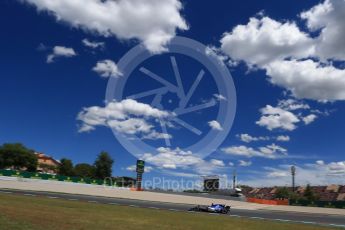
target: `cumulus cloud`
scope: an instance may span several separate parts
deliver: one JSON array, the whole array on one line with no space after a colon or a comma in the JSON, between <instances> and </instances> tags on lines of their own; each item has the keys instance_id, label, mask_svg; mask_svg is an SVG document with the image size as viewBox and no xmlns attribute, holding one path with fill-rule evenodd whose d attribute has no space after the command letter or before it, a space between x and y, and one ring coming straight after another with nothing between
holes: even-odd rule
<instances>
[{"instance_id":1,"label":"cumulus cloud","mask_svg":"<svg viewBox=\"0 0 345 230\"><path fill-rule=\"evenodd\" d=\"M172 137L173 136L167 133L161 133L154 131L150 132L150 133L143 136L142 139L156 140L159 139L171 139Z\"/></svg>"},{"instance_id":2,"label":"cumulus cloud","mask_svg":"<svg viewBox=\"0 0 345 230\"><path fill-rule=\"evenodd\" d=\"M266 128L269 130L280 129L290 131L296 129L298 124L303 121L305 125L308 125L314 121L318 116L314 114L310 114L306 115L304 114L309 113L312 111L309 105L302 102L299 102L293 99L287 99L285 100L280 100L275 108L270 105L266 105L264 108L260 109L261 117L256 123L258 125ZM283 136L275 138L280 141L287 141L289 140L288 136L285 140Z\"/></svg>"},{"instance_id":3,"label":"cumulus cloud","mask_svg":"<svg viewBox=\"0 0 345 230\"><path fill-rule=\"evenodd\" d=\"M245 61L250 66L263 66L277 60L284 60L284 58L288 56L292 57L301 58L313 54L313 41L307 34L299 30L296 24L292 22L281 23L268 17L264 17L260 18L250 18L250 19L247 25L238 25L230 32L225 33L220 41L221 43L221 48L225 54L229 55L234 61Z\"/></svg>"},{"instance_id":4,"label":"cumulus cloud","mask_svg":"<svg viewBox=\"0 0 345 230\"><path fill-rule=\"evenodd\" d=\"M310 115L303 117L303 122L307 125L313 122L318 117L314 114L310 114Z\"/></svg>"},{"instance_id":5,"label":"cumulus cloud","mask_svg":"<svg viewBox=\"0 0 345 230\"><path fill-rule=\"evenodd\" d=\"M103 49L105 47L105 43L103 42L101 42L91 41L86 38L82 40L82 44L87 47L94 49Z\"/></svg>"},{"instance_id":6,"label":"cumulus cloud","mask_svg":"<svg viewBox=\"0 0 345 230\"><path fill-rule=\"evenodd\" d=\"M233 60L237 62L242 61L246 63L250 68L253 67L265 70L270 82L290 91L294 97L298 98L309 99L320 101L328 101L345 100L345 70L332 62L337 61L344 63L345 59L345 47L343 42L345 35L345 24L343 19L345 16L345 1L341 0L327 0L300 14L300 16L306 23L309 31L303 32L294 21L288 21L280 22L269 17L265 16L252 17L247 24L235 26L230 32L226 32L221 39L221 50Z\"/></svg>"},{"instance_id":7,"label":"cumulus cloud","mask_svg":"<svg viewBox=\"0 0 345 230\"><path fill-rule=\"evenodd\" d=\"M65 57L69 58L77 55L73 48L70 48L62 46L55 46L53 49L52 53L47 56L47 63L51 63L55 61L56 58L61 57Z\"/></svg>"},{"instance_id":8,"label":"cumulus cloud","mask_svg":"<svg viewBox=\"0 0 345 230\"><path fill-rule=\"evenodd\" d=\"M304 109L305 110L309 110L310 108L310 106L304 102L298 101L294 99L288 98L290 99L279 100L278 104L278 108L279 107L285 110L292 111Z\"/></svg>"},{"instance_id":9,"label":"cumulus cloud","mask_svg":"<svg viewBox=\"0 0 345 230\"><path fill-rule=\"evenodd\" d=\"M280 171L272 171L274 172L269 172L267 175L267 177L272 178L276 178L287 177L289 175L288 172Z\"/></svg>"},{"instance_id":10,"label":"cumulus cloud","mask_svg":"<svg viewBox=\"0 0 345 230\"><path fill-rule=\"evenodd\" d=\"M308 28L312 31L322 30L320 34L316 39L316 54L322 59L328 59L345 60L345 48L344 44L345 30L345 24L343 19L345 18L345 2L342 0L327 0L313 7L309 10L301 13L301 18L306 20Z\"/></svg>"},{"instance_id":11,"label":"cumulus cloud","mask_svg":"<svg viewBox=\"0 0 345 230\"><path fill-rule=\"evenodd\" d=\"M225 166L225 164L222 160L212 159L211 158L210 163L216 166L223 167Z\"/></svg>"},{"instance_id":12,"label":"cumulus cloud","mask_svg":"<svg viewBox=\"0 0 345 230\"><path fill-rule=\"evenodd\" d=\"M290 137L286 135L280 135L276 137L276 139L277 141L286 142L290 141Z\"/></svg>"},{"instance_id":13,"label":"cumulus cloud","mask_svg":"<svg viewBox=\"0 0 345 230\"><path fill-rule=\"evenodd\" d=\"M97 73L102 77L106 78L111 77L119 77L123 75L120 71L117 66L113 61L109 60L104 60L97 62L97 63L95 67L94 66L92 70Z\"/></svg>"},{"instance_id":14,"label":"cumulus cloud","mask_svg":"<svg viewBox=\"0 0 345 230\"><path fill-rule=\"evenodd\" d=\"M142 41L146 48L152 52L161 52L166 50L165 46L175 35L177 29L184 30L188 29L187 24L180 13L183 4L178 0L149 0L145 1L139 0L120 0L116 1L108 0L104 1L98 0L57 0L53 1L49 0L21 0L35 6L40 11L44 11L48 12L55 17L57 21L64 21L76 28L80 28L86 31L96 33L105 37L114 36L120 39L136 39Z\"/></svg>"},{"instance_id":15,"label":"cumulus cloud","mask_svg":"<svg viewBox=\"0 0 345 230\"><path fill-rule=\"evenodd\" d=\"M158 169L162 171L172 175L176 175L185 177L192 177L204 175L218 174L223 171L229 169L229 165L228 167L223 160L216 159L212 159L208 160L203 159L196 154L190 151L185 150L178 148L158 147L155 152L142 154L140 158L153 165ZM179 171L177 175L176 172L171 170L185 170L183 171Z\"/></svg>"},{"instance_id":16,"label":"cumulus cloud","mask_svg":"<svg viewBox=\"0 0 345 230\"><path fill-rule=\"evenodd\" d=\"M274 156L275 153L281 153L285 155L287 154L287 149L281 147L273 143L273 144L265 146L266 147L261 147L259 148L260 152L268 156Z\"/></svg>"},{"instance_id":17,"label":"cumulus cloud","mask_svg":"<svg viewBox=\"0 0 345 230\"><path fill-rule=\"evenodd\" d=\"M174 149L162 147L161 147L157 149L157 153L146 153L141 156L142 159L158 167L168 169L175 169L179 167L185 167L197 164L203 162L203 160L199 157L195 155L190 151L184 151L179 148Z\"/></svg>"},{"instance_id":18,"label":"cumulus cloud","mask_svg":"<svg viewBox=\"0 0 345 230\"><path fill-rule=\"evenodd\" d=\"M94 106L85 108L78 114L77 118L81 123L79 130L79 132L86 132L94 130L98 126L104 126L109 127L115 130L120 133L131 135L136 134L149 135L152 133L156 133L154 126L151 122L152 119L162 119L166 118L172 115L168 112L164 111L154 108L147 104L141 103L131 99L126 99L118 102L114 101L109 103L104 107Z\"/></svg>"},{"instance_id":19,"label":"cumulus cloud","mask_svg":"<svg viewBox=\"0 0 345 230\"><path fill-rule=\"evenodd\" d=\"M322 160L317 160L316 163L318 165L324 165L326 163Z\"/></svg>"},{"instance_id":20,"label":"cumulus cloud","mask_svg":"<svg viewBox=\"0 0 345 230\"><path fill-rule=\"evenodd\" d=\"M260 111L262 115L259 121L255 122L260 126L266 127L268 130L278 129L278 128L290 131L294 130L297 126L296 125L300 120L296 115L291 112L278 107L274 107L270 105L266 105L266 107L262 108Z\"/></svg>"},{"instance_id":21,"label":"cumulus cloud","mask_svg":"<svg viewBox=\"0 0 345 230\"><path fill-rule=\"evenodd\" d=\"M239 160L239 162L238 160L239 166L243 167L247 167L252 165L252 162L250 161Z\"/></svg>"},{"instance_id":22,"label":"cumulus cloud","mask_svg":"<svg viewBox=\"0 0 345 230\"><path fill-rule=\"evenodd\" d=\"M259 157L275 159L276 158L281 158L287 155L287 150L273 143L274 144L264 146L257 149L256 149L242 145L238 146L232 146L220 149L225 153L230 155L239 156L243 156L251 158L252 157Z\"/></svg>"},{"instance_id":23,"label":"cumulus cloud","mask_svg":"<svg viewBox=\"0 0 345 230\"><path fill-rule=\"evenodd\" d=\"M332 162L327 165L328 171L329 169L330 174L340 175L344 175L345 177L345 161L340 161L342 162Z\"/></svg>"},{"instance_id":24,"label":"cumulus cloud","mask_svg":"<svg viewBox=\"0 0 345 230\"><path fill-rule=\"evenodd\" d=\"M270 139L270 138L265 136L261 136L255 137L248 134L238 134L237 137L239 137L241 141L248 143L255 141L265 141Z\"/></svg>"},{"instance_id":25,"label":"cumulus cloud","mask_svg":"<svg viewBox=\"0 0 345 230\"><path fill-rule=\"evenodd\" d=\"M211 120L213 121L209 121L208 124L211 128L211 129L219 131L223 130L223 129L219 122L215 120Z\"/></svg>"},{"instance_id":26,"label":"cumulus cloud","mask_svg":"<svg viewBox=\"0 0 345 230\"><path fill-rule=\"evenodd\" d=\"M136 165L131 165L127 167L126 166L126 170L132 172L136 172ZM144 170L146 174L147 173L148 173L152 171L153 169L153 167L149 166L145 166Z\"/></svg>"},{"instance_id":27,"label":"cumulus cloud","mask_svg":"<svg viewBox=\"0 0 345 230\"><path fill-rule=\"evenodd\" d=\"M270 82L274 84L288 89L295 97L299 98L312 99L320 101L326 101L345 100L345 70L336 68L333 66L326 64L322 64L318 62L310 59L301 61L295 60L275 61L268 64L265 67L267 75L270 76Z\"/></svg>"}]
</instances>

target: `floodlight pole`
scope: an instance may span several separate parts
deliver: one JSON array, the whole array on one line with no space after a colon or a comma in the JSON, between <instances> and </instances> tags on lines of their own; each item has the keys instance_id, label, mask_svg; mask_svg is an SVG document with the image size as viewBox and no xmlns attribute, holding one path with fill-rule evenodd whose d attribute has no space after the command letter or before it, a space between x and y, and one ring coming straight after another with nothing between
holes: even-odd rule
<instances>
[{"instance_id":1,"label":"floodlight pole","mask_svg":"<svg viewBox=\"0 0 345 230\"><path fill-rule=\"evenodd\" d=\"M234 191L236 187L236 181L237 173L235 168L233 171L233 187Z\"/></svg>"},{"instance_id":2,"label":"floodlight pole","mask_svg":"<svg viewBox=\"0 0 345 230\"><path fill-rule=\"evenodd\" d=\"M291 166L291 170L292 180L292 191L295 192L295 180L296 168L293 164L293 166Z\"/></svg>"}]
</instances>

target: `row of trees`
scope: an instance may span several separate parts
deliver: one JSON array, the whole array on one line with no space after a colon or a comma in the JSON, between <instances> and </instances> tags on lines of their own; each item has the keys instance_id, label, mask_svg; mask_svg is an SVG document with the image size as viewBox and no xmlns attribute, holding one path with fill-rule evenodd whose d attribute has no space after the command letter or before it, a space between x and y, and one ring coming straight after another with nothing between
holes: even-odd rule
<instances>
[{"instance_id":1,"label":"row of trees","mask_svg":"<svg viewBox=\"0 0 345 230\"><path fill-rule=\"evenodd\" d=\"M60 165L58 170L60 175L69 176L75 176L85 178L92 178L103 179L107 177L111 177L112 175L112 166L114 162L113 160L108 153L103 151L97 157L93 165L92 165L85 163L81 163L77 164L74 166L72 161L70 159L66 159L66 158L61 159L61 165Z\"/></svg>"},{"instance_id":2,"label":"row of trees","mask_svg":"<svg viewBox=\"0 0 345 230\"><path fill-rule=\"evenodd\" d=\"M308 184L305 189L303 194L299 195L291 191L287 188L286 187L278 188L275 195L276 198L284 199L303 200L314 201L318 200L318 198L313 191L310 185Z\"/></svg>"},{"instance_id":3,"label":"row of trees","mask_svg":"<svg viewBox=\"0 0 345 230\"><path fill-rule=\"evenodd\" d=\"M103 151L97 157L95 161L92 165L85 163L81 163L74 166L72 160L64 158L60 160L60 164L57 170L59 175L70 176L76 176L84 178L93 178L102 179L112 176L112 166L114 162L108 153ZM18 143L13 144L3 144L0 148L0 169L5 169L9 168L17 170L25 170L30 172L34 172L37 170L38 162L37 156L34 150L29 149L22 144Z\"/></svg>"}]
</instances>

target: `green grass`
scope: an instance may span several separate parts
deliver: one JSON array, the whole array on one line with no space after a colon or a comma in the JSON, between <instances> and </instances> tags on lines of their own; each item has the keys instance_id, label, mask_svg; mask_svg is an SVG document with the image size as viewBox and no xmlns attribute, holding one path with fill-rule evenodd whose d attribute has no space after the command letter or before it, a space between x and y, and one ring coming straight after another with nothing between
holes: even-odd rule
<instances>
[{"instance_id":1,"label":"green grass","mask_svg":"<svg viewBox=\"0 0 345 230\"><path fill-rule=\"evenodd\" d=\"M205 214L156 210L101 204L95 204L77 201L71 201L56 199L50 199L42 197L29 197L18 195L10 195L0 194L0 230L15 229L23 229L27 230L36 229L48 230L53 229L112 229L121 230L144 229L148 230L155 229L187 229L200 230L204 229L211 230L220 229L243 230L310 230L314 230L333 229L319 226L276 222L223 216L212 216Z\"/></svg>"}]
</instances>

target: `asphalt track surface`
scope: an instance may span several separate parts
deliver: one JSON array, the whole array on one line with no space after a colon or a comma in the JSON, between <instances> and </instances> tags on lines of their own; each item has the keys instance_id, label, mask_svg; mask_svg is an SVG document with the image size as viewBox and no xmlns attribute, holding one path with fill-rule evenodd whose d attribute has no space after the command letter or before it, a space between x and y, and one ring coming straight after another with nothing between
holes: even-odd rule
<instances>
[{"instance_id":1,"label":"asphalt track surface","mask_svg":"<svg viewBox=\"0 0 345 230\"><path fill-rule=\"evenodd\" d=\"M187 211L194 206L187 204L165 203L130 199L112 198L70 194L35 191L29 191L6 189L0 189L0 193L37 197L46 197L52 199L60 199L74 201L78 201L103 204L126 206L159 210L180 211L189 212ZM345 228L345 216L312 214L305 213L259 210L232 209L228 217L247 218L262 220L270 220L283 222L287 222L309 224L329 226ZM214 215L223 215L221 214L211 214Z\"/></svg>"}]
</instances>

